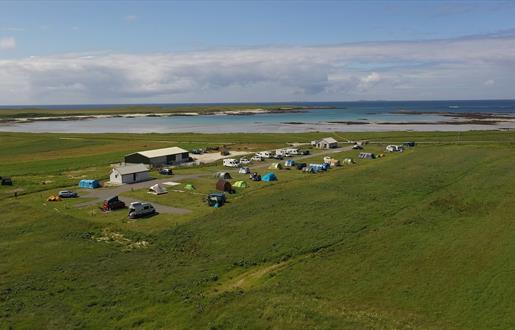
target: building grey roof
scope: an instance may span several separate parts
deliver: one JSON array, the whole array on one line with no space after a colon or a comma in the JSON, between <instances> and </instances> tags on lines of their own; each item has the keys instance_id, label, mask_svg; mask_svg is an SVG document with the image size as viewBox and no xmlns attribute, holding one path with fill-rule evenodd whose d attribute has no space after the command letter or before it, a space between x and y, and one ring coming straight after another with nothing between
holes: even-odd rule
<instances>
[{"instance_id":1,"label":"building grey roof","mask_svg":"<svg viewBox=\"0 0 515 330\"><path fill-rule=\"evenodd\" d=\"M152 150L142 151L136 152L139 154L144 156L148 158L163 157L161 156L175 155L177 154L188 153L188 151L184 149L177 147L171 147L167 148L157 149Z\"/></svg>"},{"instance_id":2,"label":"building grey roof","mask_svg":"<svg viewBox=\"0 0 515 330\"><path fill-rule=\"evenodd\" d=\"M150 170L143 164L133 164L131 165L118 166L113 169L113 170L117 171L120 175L124 175L136 173L147 172Z\"/></svg>"},{"instance_id":3,"label":"building grey roof","mask_svg":"<svg viewBox=\"0 0 515 330\"><path fill-rule=\"evenodd\" d=\"M328 143L337 143L337 142L334 138L330 137L326 138L325 138L320 141L322 141Z\"/></svg>"}]
</instances>

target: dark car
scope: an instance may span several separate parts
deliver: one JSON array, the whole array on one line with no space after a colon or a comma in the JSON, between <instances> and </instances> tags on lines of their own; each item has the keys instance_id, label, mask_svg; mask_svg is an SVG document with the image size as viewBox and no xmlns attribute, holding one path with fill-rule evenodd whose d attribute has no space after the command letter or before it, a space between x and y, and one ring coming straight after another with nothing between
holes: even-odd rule
<instances>
[{"instance_id":1,"label":"dark car","mask_svg":"<svg viewBox=\"0 0 515 330\"><path fill-rule=\"evenodd\" d=\"M409 142L404 142L403 145L409 147L413 147L417 144L416 143L412 141L407 141Z\"/></svg>"},{"instance_id":2,"label":"dark car","mask_svg":"<svg viewBox=\"0 0 515 330\"><path fill-rule=\"evenodd\" d=\"M77 198L78 196L79 195L75 192L67 190L63 191L60 191L58 195L61 198Z\"/></svg>"},{"instance_id":3,"label":"dark car","mask_svg":"<svg viewBox=\"0 0 515 330\"><path fill-rule=\"evenodd\" d=\"M226 201L226 197L224 193L212 193L207 196L207 202L210 207L219 207L224 205Z\"/></svg>"},{"instance_id":4,"label":"dark car","mask_svg":"<svg viewBox=\"0 0 515 330\"><path fill-rule=\"evenodd\" d=\"M12 178L4 177L2 178L1 179L1 185L7 185L12 186L13 184L12 180L10 179Z\"/></svg>"},{"instance_id":5,"label":"dark car","mask_svg":"<svg viewBox=\"0 0 515 330\"><path fill-rule=\"evenodd\" d=\"M102 209L105 211L110 211L120 209L122 209L126 207L125 203L123 201L119 200L118 196L114 196L104 201Z\"/></svg>"},{"instance_id":6,"label":"dark car","mask_svg":"<svg viewBox=\"0 0 515 330\"><path fill-rule=\"evenodd\" d=\"M355 150L361 150L364 148L360 145L357 144L353 146L352 149Z\"/></svg>"},{"instance_id":7,"label":"dark car","mask_svg":"<svg viewBox=\"0 0 515 330\"><path fill-rule=\"evenodd\" d=\"M300 170L301 170L307 166L307 164L305 163L297 163L296 166L297 169Z\"/></svg>"},{"instance_id":8,"label":"dark car","mask_svg":"<svg viewBox=\"0 0 515 330\"><path fill-rule=\"evenodd\" d=\"M310 155L310 151L308 150L304 150L300 152L302 153L300 154L305 155Z\"/></svg>"},{"instance_id":9,"label":"dark car","mask_svg":"<svg viewBox=\"0 0 515 330\"><path fill-rule=\"evenodd\" d=\"M172 169L166 168L164 168L160 170L159 173L163 175L173 175L173 173Z\"/></svg>"}]
</instances>

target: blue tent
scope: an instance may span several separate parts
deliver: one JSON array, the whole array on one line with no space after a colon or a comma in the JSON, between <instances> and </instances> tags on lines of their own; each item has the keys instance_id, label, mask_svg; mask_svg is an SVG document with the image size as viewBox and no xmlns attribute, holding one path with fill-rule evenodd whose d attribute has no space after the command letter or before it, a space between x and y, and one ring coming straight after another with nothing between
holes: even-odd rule
<instances>
[{"instance_id":1,"label":"blue tent","mask_svg":"<svg viewBox=\"0 0 515 330\"><path fill-rule=\"evenodd\" d=\"M289 159L285 161L285 166L290 167L291 167L295 165L295 161L291 159Z\"/></svg>"},{"instance_id":2,"label":"blue tent","mask_svg":"<svg viewBox=\"0 0 515 330\"><path fill-rule=\"evenodd\" d=\"M277 177L274 173L270 172L266 174L262 177L262 181L277 181Z\"/></svg>"},{"instance_id":3,"label":"blue tent","mask_svg":"<svg viewBox=\"0 0 515 330\"><path fill-rule=\"evenodd\" d=\"M80 180L79 185L80 188L84 188L93 189L98 188L101 186L99 182L96 180Z\"/></svg>"}]
</instances>

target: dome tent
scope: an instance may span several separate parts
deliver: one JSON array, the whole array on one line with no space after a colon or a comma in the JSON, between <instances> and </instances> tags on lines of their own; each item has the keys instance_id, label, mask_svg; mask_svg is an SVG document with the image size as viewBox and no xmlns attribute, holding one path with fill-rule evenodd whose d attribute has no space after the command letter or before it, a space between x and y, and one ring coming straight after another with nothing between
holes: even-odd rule
<instances>
[{"instance_id":1,"label":"dome tent","mask_svg":"<svg viewBox=\"0 0 515 330\"><path fill-rule=\"evenodd\" d=\"M248 184L244 181L238 181L234 183L233 187L242 188L247 188L248 186Z\"/></svg>"},{"instance_id":2,"label":"dome tent","mask_svg":"<svg viewBox=\"0 0 515 330\"><path fill-rule=\"evenodd\" d=\"M267 182L272 181L276 181L278 180L276 175L274 173L270 172L266 174L262 177L262 181L266 181Z\"/></svg>"}]
</instances>

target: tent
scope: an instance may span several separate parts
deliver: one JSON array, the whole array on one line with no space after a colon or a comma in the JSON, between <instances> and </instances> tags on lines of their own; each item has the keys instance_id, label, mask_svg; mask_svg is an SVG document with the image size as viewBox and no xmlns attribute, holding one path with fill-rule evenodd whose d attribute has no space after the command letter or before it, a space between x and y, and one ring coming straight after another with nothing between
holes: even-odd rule
<instances>
[{"instance_id":1,"label":"tent","mask_svg":"<svg viewBox=\"0 0 515 330\"><path fill-rule=\"evenodd\" d=\"M80 189L81 188L93 189L101 187L100 183L96 180L80 180L79 185Z\"/></svg>"},{"instance_id":2,"label":"tent","mask_svg":"<svg viewBox=\"0 0 515 330\"><path fill-rule=\"evenodd\" d=\"M282 165L279 163L272 163L269 167L269 169L278 169L278 170L282 169Z\"/></svg>"},{"instance_id":3,"label":"tent","mask_svg":"<svg viewBox=\"0 0 515 330\"><path fill-rule=\"evenodd\" d=\"M242 188L247 188L248 186L248 184L244 181L238 181L236 182L235 182L233 186L235 187Z\"/></svg>"},{"instance_id":4,"label":"tent","mask_svg":"<svg viewBox=\"0 0 515 330\"><path fill-rule=\"evenodd\" d=\"M323 164L309 164L309 168L310 167L314 168L316 172L322 171L326 171L329 167L329 164L325 163L321 163Z\"/></svg>"},{"instance_id":5,"label":"tent","mask_svg":"<svg viewBox=\"0 0 515 330\"><path fill-rule=\"evenodd\" d=\"M149 188L149 193L151 193L157 195L164 194L168 192L164 187L158 184L155 184Z\"/></svg>"},{"instance_id":6,"label":"tent","mask_svg":"<svg viewBox=\"0 0 515 330\"><path fill-rule=\"evenodd\" d=\"M227 172L218 172L213 176L218 179L223 179L225 180L230 179L232 178L230 174Z\"/></svg>"},{"instance_id":7,"label":"tent","mask_svg":"<svg viewBox=\"0 0 515 330\"><path fill-rule=\"evenodd\" d=\"M276 181L278 180L276 175L274 173L270 172L266 174L262 177L263 182L264 181L268 181L266 182L272 181Z\"/></svg>"},{"instance_id":8,"label":"tent","mask_svg":"<svg viewBox=\"0 0 515 330\"><path fill-rule=\"evenodd\" d=\"M330 167L340 166L341 164L339 160L335 159L331 159L330 163L329 161Z\"/></svg>"},{"instance_id":9,"label":"tent","mask_svg":"<svg viewBox=\"0 0 515 330\"><path fill-rule=\"evenodd\" d=\"M359 158L364 159L372 159L376 158L374 154L372 153L367 153L363 152L359 154Z\"/></svg>"},{"instance_id":10,"label":"tent","mask_svg":"<svg viewBox=\"0 0 515 330\"><path fill-rule=\"evenodd\" d=\"M346 158L343 160L343 164L350 165L354 163L354 161L350 158Z\"/></svg>"},{"instance_id":11,"label":"tent","mask_svg":"<svg viewBox=\"0 0 515 330\"><path fill-rule=\"evenodd\" d=\"M196 188L191 184L186 184L184 187L184 189L189 190L196 190Z\"/></svg>"},{"instance_id":12,"label":"tent","mask_svg":"<svg viewBox=\"0 0 515 330\"><path fill-rule=\"evenodd\" d=\"M291 159L289 159L285 161L284 164L287 167L291 167L295 165L295 161Z\"/></svg>"},{"instance_id":13,"label":"tent","mask_svg":"<svg viewBox=\"0 0 515 330\"><path fill-rule=\"evenodd\" d=\"M246 174L250 173L250 169L247 167L242 167L239 169L239 173L242 174Z\"/></svg>"},{"instance_id":14,"label":"tent","mask_svg":"<svg viewBox=\"0 0 515 330\"><path fill-rule=\"evenodd\" d=\"M310 167L305 167L301 170L303 170L303 172L310 173L316 173L318 172L314 167L308 166Z\"/></svg>"},{"instance_id":15,"label":"tent","mask_svg":"<svg viewBox=\"0 0 515 330\"><path fill-rule=\"evenodd\" d=\"M220 179L216 184L216 189L220 191L227 192L232 192L232 186L230 182L222 179Z\"/></svg>"}]
</instances>

